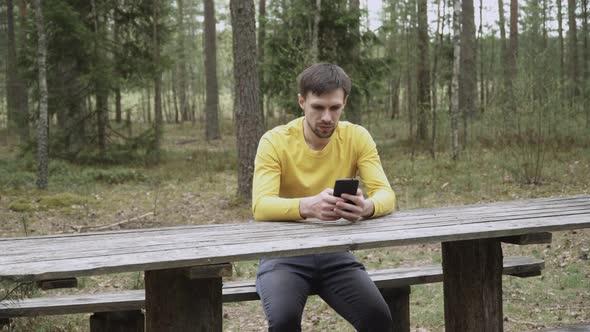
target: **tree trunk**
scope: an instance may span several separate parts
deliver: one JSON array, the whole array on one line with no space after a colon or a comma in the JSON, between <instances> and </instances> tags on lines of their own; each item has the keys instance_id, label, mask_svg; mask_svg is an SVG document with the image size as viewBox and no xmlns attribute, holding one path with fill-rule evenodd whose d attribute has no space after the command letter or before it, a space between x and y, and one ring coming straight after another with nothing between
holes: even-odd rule
<instances>
[{"instance_id":1,"label":"tree trunk","mask_svg":"<svg viewBox=\"0 0 590 332\"><path fill-rule=\"evenodd\" d=\"M590 97L588 96L589 90L589 84L590 74L588 66L588 62L590 59L590 52L588 42L588 36L589 32L588 25L588 0L582 0L582 7L583 19L582 23L583 37L583 58L582 62L583 66L583 82L584 94L583 92L584 100L584 108L586 111L586 128L590 128L590 109L588 103Z\"/></svg>"},{"instance_id":2,"label":"tree trunk","mask_svg":"<svg viewBox=\"0 0 590 332\"><path fill-rule=\"evenodd\" d=\"M576 10L576 0L568 0L568 47L569 59L568 63L569 73L569 92L571 97L575 97L579 95L578 63L577 35Z\"/></svg>"},{"instance_id":3,"label":"tree trunk","mask_svg":"<svg viewBox=\"0 0 590 332\"><path fill-rule=\"evenodd\" d=\"M451 155L453 160L457 160L459 151L458 132L458 118L460 110L459 107L459 87L461 58L461 40L460 36L461 6L460 0L452 0L454 9L453 14L453 71L452 75L451 108Z\"/></svg>"},{"instance_id":4,"label":"tree trunk","mask_svg":"<svg viewBox=\"0 0 590 332\"><path fill-rule=\"evenodd\" d=\"M441 5L440 0L437 0L437 13L436 38L431 80L432 102L432 121L431 144L431 155L433 159L436 157L436 139L437 117L437 104L438 99L437 90L437 76L438 64L441 54L441 48L443 41L444 21L445 23L444 17L446 13L446 0L443 0L443 5L442 16L440 8Z\"/></svg>"},{"instance_id":5,"label":"tree trunk","mask_svg":"<svg viewBox=\"0 0 590 332\"><path fill-rule=\"evenodd\" d=\"M511 80L514 85L517 75L517 66L518 44L518 0L510 0L510 35L509 64Z\"/></svg>"},{"instance_id":6,"label":"tree trunk","mask_svg":"<svg viewBox=\"0 0 590 332\"><path fill-rule=\"evenodd\" d=\"M152 98L151 93L151 86L148 85L147 92L147 104L146 102L147 108L147 120L148 124L151 124L152 122L151 102Z\"/></svg>"},{"instance_id":7,"label":"tree trunk","mask_svg":"<svg viewBox=\"0 0 590 332\"><path fill-rule=\"evenodd\" d=\"M7 0L6 6L7 6L6 16L7 20L7 53L6 70L8 114L8 131L18 133L21 143L28 141L29 132L28 123L28 94L25 82L22 77L22 74L17 62L17 46L15 34L14 15L13 11L14 5L13 0ZM19 17L21 24L24 20L25 10L24 4L20 0L19 5ZM23 37L25 33L19 33L19 37ZM23 30L24 26L21 25L20 29ZM24 38L19 42L24 43Z\"/></svg>"},{"instance_id":8,"label":"tree trunk","mask_svg":"<svg viewBox=\"0 0 590 332\"><path fill-rule=\"evenodd\" d=\"M178 40L178 55L179 63L177 95L178 95L180 107L180 112L182 116L182 122L189 120L189 115L188 102L186 94L187 90L186 66L185 41L184 12L184 7L183 0L177 0L178 12L178 24L179 33Z\"/></svg>"},{"instance_id":9,"label":"tree trunk","mask_svg":"<svg viewBox=\"0 0 590 332\"><path fill-rule=\"evenodd\" d=\"M460 49L461 53L461 57L459 91L459 105L463 119L462 147L465 148L468 142L468 121L475 113L475 103L477 96L476 90L477 84L475 55L476 51L475 36L474 11L473 0L461 0L461 17L462 21L461 32L461 45Z\"/></svg>"},{"instance_id":10,"label":"tree trunk","mask_svg":"<svg viewBox=\"0 0 590 332\"><path fill-rule=\"evenodd\" d=\"M315 7L313 13L314 13L313 17L314 17L312 33L312 40L311 44L310 55L311 63L317 63L319 60L319 50L318 46L319 42L319 30L321 18L321 0L315 0Z\"/></svg>"},{"instance_id":11,"label":"tree trunk","mask_svg":"<svg viewBox=\"0 0 590 332\"><path fill-rule=\"evenodd\" d=\"M152 4L153 22L152 38L154 75L154 109L155 113L154 132L154 139L151 151L152 157L152 162L156 163L156 164L160 162L162 129L162 112L161 89L161 74L159 58L160 57L158 28L159 20L159 0L153 0Z\"/></svg>"},{"instance_id":12,"label":"tree trunk","mask_svg":"<svg viewBox=\"0 0 590 332\"><path fill-rule=\"evenodd\" d=\"M485 92L484 69L484 50L483 52L484 47L483 24L483 0L479 0L479 16L480 22L478 30L479 38L479 47L480 53L479 51L480 72L479 70L480 78L480 82L479 86L480 90L480 102L479 109L482 114L485 110Z\"/></svg>"},{"instance_id":13,"label":"tree trunk","mask_svg":"<svg viewBox=\"0 0 590 332\"><path fill-rule=\"evenodd\" d=\"M41 0L34 0L35 12L35 20L37 29L38 41L38 51L37 58L39 81L39 115L37 135L37 179L36 183L38 189L47 189L48 183L48 115L47 106L48 96L46 72L47 43L46 38Z\"/></svg>"},{"instance_id":14,"label":"tree trunk","mask_svg":"<svg viewBox=\"0 0 590 332\"><path fill-rule=\"evenodd\" d=\"M417 67L418 105L416 141L419 143L426 143L428 140L428 114L431 105L430 100L430 80L429 57L429 41L428 30L427 7L427 0L418 0L418 18L417 41L418 58Z\"/></svg>"},{"instance_id":15,"label":"tree trunk","mask_svg":"<svg viewBox=\"0 0 590 332\"><path fill-rule=\"evenodd\" d=\"M563 89L565 73L564 55L564 51L565 47L564 48L563 27L563 19L562 4L562 0L556 0L557 4L557 8L558 32L559 43L560 71L560 81Z\"/></svg>"},{"instance_id":16,"label":"tree trunk","mask_svg":"<svg viewBox=\"0 0 590 332\"><path fill-rule=\"evenodd\" d=\"M349 70L353 78L358 75L356 69L360 62L360 0L349 0L349 10L351 14L350 32L350 41L351 45L350 56L350 60L351 70ZM352 90L347 102L347 107L346 116L348 121L360 125L362 120L361 111L361 106L362 94L358 88Z\"/></svg>"},{"instance_id":17,"label":"tree trunk","mask_svg":"<svg viewBox=\"0 0 590 332\"><path fill-rule=\"evenodd\" d=\"M205 65L206 87L206 109L205 113L206 119L206 137L207 141L221 138L220 137L218 115L219 102L218 91L217 70L216 53L217 55L216 44L215 11L214 4L214 0L204 0L205 14L204 32L205 44Z\"/></svg>"},{"instance_id":18,"label":"tree trunk","mask_svg":"<svg viewBox=\"0 0 590 332\"><path fill-rule=\"evenodd\" d=\"M119 125L122 121L122 109L121 96L120 79L119 81L120 74L118 69L119 63L120 54L119 49L121 47L120 36L120 32L118 20L118 9L115 9L114 12L113 29L114 53L115 64L115 68L118 68L114 71L115 79L115 85L114 89L115 95L115 122Z\"/></svg>"},{"instance_id":19,"label":"tree trunk","mask_svg":"<svg viewBox=\"0 0 590 332\"><path fill-rule=\"evenodd\" d=\"M263 116L259 100L260 96L257 64L256 43L255 10L253 0L230 0L230 7L232 27L233 45L234 92L234 106L239 165L238 174L238 196L251 200L252 180L254 168L254 160L259 140L263 133Z\"/></svg>"},{"instance_id":20,"label":"tree trunk","mask_svg":"<svg viewBox=\"0 0 590 332\"><path fill-rule=\"evenodd\" d=\"M105 157L106 153L106 129L108 113L108 97L109 89L107 84L106 71L106 60L104 52L104 43L103 39L106 33L105 24L106 26L106 21L101 21L102 12L99 12L96 4L96 0L92 0L91 4L93 9L94 19L94 54L96 66L95 72L93 76L95 90L96 104L97 136L99 155L101 159Z\"/></svg>"},{"instance_id":21,"label":"tree trunk","mask_svg":"<svg viewBox=\"0 0 590 332\"><path fill-rule=\"evenodd\" d=\"M180 111L178 106L176 88L176 82L177 84L176 77L176 71L177 67L176 67L172 69L172 80L171 84L172 96L172 101L174 106L175 114L175 123L180 123L181 118L182 114L179 115Z\"/></svg>"},{"instance_id":22,"label":"tree trunk","mask_svg":"<svg viewBox=\"0 0 590 332\"><path fill-rule=\"evenodd\" d=\"M259 0L259 12L258 19L259 17L258 36L257 46L258 48L258 64L260 84L261 93L260 94L260 101L261 105L260 107L263 111L265 122L265 128L266 128L269 115L268 106L265 113L265 107L264 109L265 101L265 97L267 89L264 72L265 43L266 27L266 0Z\"/></svg>"}]
</instances>

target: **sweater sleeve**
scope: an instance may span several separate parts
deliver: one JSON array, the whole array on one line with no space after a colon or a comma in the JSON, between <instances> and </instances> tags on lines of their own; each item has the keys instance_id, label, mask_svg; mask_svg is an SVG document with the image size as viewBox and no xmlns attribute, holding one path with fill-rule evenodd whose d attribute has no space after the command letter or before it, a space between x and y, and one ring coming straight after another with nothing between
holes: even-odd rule
<instances>
[{"instance_id":1,"label":"sweater sleeve","mask_svg":"<svg viewBox=\"0 0 590 332\"><path fill-rule=\"evenodd\" d=\"M269 132L260 139L255 160L255 166L253 178L252 209L253 215L255 220L262 221L298 220L303 219L300 215L299 208L300 199L296 198L279 198L281 175L281 164L280 159L271 141Z\"/></svg>"},{"instance_id":2,"label":"sweater sleeve","mask_svg":"<svg viewBox=\"0 0 590 332\"><path fill-rule=\"evenodd\" d=\"M376 145L374 141L366 129L360 127L359 151L358 168L361 180L363 181L369 199L373 201L375 208L373 217L381 216L389 213L394 210L396 203L396 197L394 192L391 187L383 169L377 150Z\"/></svg>"}]
</instances>

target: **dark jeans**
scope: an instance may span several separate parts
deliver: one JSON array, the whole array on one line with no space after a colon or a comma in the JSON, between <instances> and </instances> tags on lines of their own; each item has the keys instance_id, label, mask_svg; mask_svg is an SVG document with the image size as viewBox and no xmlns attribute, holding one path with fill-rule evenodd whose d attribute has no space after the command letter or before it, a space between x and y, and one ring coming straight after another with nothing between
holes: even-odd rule
<instances>
[{"instance_id":1,"label":"dark jeans","mask_svg":"<svg viewBox=\"0 0 590 332\"><path fill-rule=\"evenodd\" d=\"M392 328L392 319L388 306L377 288L366 272L364 267L350 252L340 253L320 254L283 258L262 259L257 273L256 287L262 302L264 311L269 325L269 331L301 331L301 318L308 295L317 294L337 312L355 327L357 331L385 331L390 332Z\"/></svg>"}]
</instances>

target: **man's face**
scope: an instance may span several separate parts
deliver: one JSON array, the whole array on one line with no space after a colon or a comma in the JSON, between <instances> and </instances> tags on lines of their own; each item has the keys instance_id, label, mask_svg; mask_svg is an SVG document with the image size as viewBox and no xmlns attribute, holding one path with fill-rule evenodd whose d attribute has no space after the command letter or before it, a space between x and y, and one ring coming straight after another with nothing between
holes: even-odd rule
<instances>
[{"instance_id":1,"label":"man's face","mask_svg":"<svg viewBox=\"0 0 590 332\"><path fill-rule=\"evenodd\" d=\"M298 100L300 107L304 110L305 119L313 133L319 138L328 138L332 136L336 128L343 109L346 104L346 102L343 89L340 88L323 94L320 96L314 94L308 91L307 96L298 95Z\"/></svg>"}]
</instances>

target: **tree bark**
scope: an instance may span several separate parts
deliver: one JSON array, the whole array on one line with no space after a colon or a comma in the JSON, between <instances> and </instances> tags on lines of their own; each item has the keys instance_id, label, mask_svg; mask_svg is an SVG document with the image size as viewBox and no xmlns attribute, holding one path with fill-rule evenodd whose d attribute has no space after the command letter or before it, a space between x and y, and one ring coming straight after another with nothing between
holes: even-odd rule
<instances>
[{"instance_id":1,"label":"tree bark","mask_svg":"<svg viewBox=\"0 0 590 332\"><path fill-rule=\"evenodd\" d=\"M472 118L475 113L475 102L477 98L476 87L477 89L476 64L475 60L476 54L474 12L473 0L461 0L462 7L461 12L461 45L460 49L461 53L460 78L459 85L459 105L463 120L462 143L462 147L465 148L468 142L468 120Z\"/></svg>"},{"instance_id":2,"label":"tree bark","mask_svg":"<svg viewBox=\"0 0 590 332\"><path fill-rule=\"evenodd\" d=\"M239 165L237 195L250 201L251 197L254 160L259 140L263 133L263 116L259 100L260 96L256 49L255 10L253 0L230 0L230 7L232 27L233 45L234 91L234 106Z\"/></svg>"},{"instance_id":3,"label":"tree bark","mask_svg":"<svg viewBox=\"0 0 590 332\"><path fill-rule=\"evenodd\" d=\"M564 83L565 71L564 54L565 46L564 48L563 27L563 19L562 4L562 0L556 0L557 4L557 9L558 31L559 46L560 68L560 81L563 88Z\"/></svg>"},{"instance_id":4,"label":"tree bark","mask_svg":"<svg viewBox=\"0 0 590 332\"><path fill-rule=\"evenodd\" d=\"M427 17L427 0L418 0L418 18L417 41L418 58L417 67L418 105L416 141L419 143L426 143L428 140L428 114L431 105L430 96L430 83L429 52L428 20Z\"/></svg>"},{"instance_id":5,"label":"tree bark","mask_svg":"<svg viewBox=\"0 0 590 332\"><path fill-rule=\"evenodd\" d=\"M569 92L571 97L575 97L579 95L578 60L577 32L576 13L576 0L568 0L568 47L569 59L568 63L569 73Z\"/></svg>"},{"instance_id":6,"label":"tree bark","mask_svg":"<svg viewBox=\"0 0 590 332\"><path fill-rule=\"evenodd\" d=\"M431 143L431 155L434 160L436 156L436 139L438 95L437 94L437 78L438 64L441 54L441 48L443 41L443 35L445 19L444 18L446 11L446 0L442 0L443 4L442 15L441 14L441 1L437 0L437 14L436 37L433 64L431 80L432 102L432 120Z\"/></svg>"},{"instance_id":7,"label":"tree bark","mask_svg":"<svg viewBox=\"0 0 590 332\"><path fill-rule=\"evenodd\" d=\"M518 0L510 0L510 35L509 64L511 80L514 84L517 74L517 66L518 44Z\"/></svg>"},{"instance_id":8,"label":"tree bark","mask_svg":"<svg viewBox=\"0 0 590 332\"><path fill-rule=\"evenodd\" d=\"M459 106L459 87L461 58L461 40L460 36L461 6L460 0L453 0L453 65L451 89L451 154L452 160L457 160L459 152L458 129L458 116L460 111Z\"/></svg>"},{"instance_id":9,"label":"tree bark","mask_svg":"<svg viewBox=\"0 0 590 332\"><path fill-rule=\"evenodd\" d=\"M184 14L184 5L183 0L177 0L178 12L179 33L178 40L178 56L179 62L178 69L178 82L177 93L183 122L189 120L189 115L188 100L186 95L187 89L187 72L186 68L185 37Z\"/></svg>"},{"instance_id":10,"label":"tree bark","mask_svg":"<svg viewBox=\"0 0 590 332\"><path fill-rule=\"evenodd\" d=\"M91 3L93 9L94 19L94 53L95 71L93 77L95 90L96 104L97 134L98 139L97 140L100 159L105 158L106 152L106 129L108 114L108 97L109 89L107 85L106 70L106 60L103 48L105 47L103 39L106 33L106 29L105 28L106 22L101 20L102 12L99 12L97 7L96 0L92 0Z\"/></svg>"},{"instance_id":11,"label":"tree bark","mask_svg":"<svg viewBox=\"0 0 590 332\"><path fill-rule=\"evenodd\" d=\"M258 16L259 20L258 33L258 39L257 43L258 51L258 62L260 85L261 92L260 95L260 101L261 105L260 107L263 111L265 122L265 127L266 129L269 114L269 110L264 108L266 91L268 88L266 84L264 72L265 50L266 26L266 0L259 0L259 11Z\"/></svg>"},{"instance_id":12,"label":"tree bark","mask_svg":"<svg viewBox=\"0 0 590 332\"><path fill-rule=\"evenodd\" d=\"M588 0L582 0L582 7L583 19L582 23L583 37L583 80L584 94L583 92L584 100L584 108L586 111L586 128L590 128L590 109L588 106L588 102L590 98L588 95L589 91L588 87L590 76L590 72L588 66L588 62L590 59L590 53L588 39L588 35L590 32L588 26Z\"/></svg>"},{"instance_id":13,"label":"tree bark","mask_svg":"<svg viewBox=\"0 0 590 332\"><path fill-rule=\"evenodd\" d=\"M219 102L218 91L217 70L216 53L217 55L216 44L215 12L213 0L204 0L205 14L204 32L205 44L205 64L206 86L206 138L208 141L220 138L218 115Z\"/></svg>"},{"instance_id":14,"label":"tree bark","mask_svg":"<svg viewBox=\"0 0 590 332\"><path fill-rule=\"evenodd\" d=\"M6 6L7 6L6 16L7 20L7 53L6 70L8 114L8 131L18 133L21 143L28 141L29 134L28 121L28 94L26 84L22 77L22 73L17 62L17 46L14 21L14 15L13 11L14 5L13 0L7 0ZM19 19L21 23L20 43L24 43L24 38L23 26L25 11L24 3L20 0L19 5Z\"/></svg>"},{"instance_id":15,"label":"tree bark","mask_svg":"<svg viewBox=\"0 0 590 332\"><path fill-rule=\"evenodd\" d=\"M35 20L38 38L38 43L37 60L39 80L39 116L37 132L37 179L36 183L38 189L47 189L48 183L48 115L47 106L48 96L46 70L47 44L44 23L43 13L41 4L41 0L34 0L35 12Z\"/></svg>"},{"instance_id":16,"label":"tree bark","mask_svg":"<svg viewBox=\"0 0 590 332\"><path fill-rule=\"evenodd\" d=\"M480 103L479 107L480 113L484 113L485 109L485 93L484 68L484 50L483 52L484 47L483 24L483 0L479 0L479 17L480 21L478 30L479 40L479 50L480 50L479 54L480 72L479 70L480 78L480 82L479 86L480 90Z\"/></svg>"},{"instance_id":17,"label":"tree bark","mask_svg":"<svg viewBox=\"0 0 590 332\"><path fill-rule=\"evenodd\" d=\"M319 60L319 51L318 47L319 41L319 30L321 19L321 0L315 0L315 7L313 13L313 17L312 40L310 54L311 63L317 63Z\"/></svg>"},{"instance_id":18,"label":"tree bark","mask_svg":"<svg viewBox=\"0 0 590 332\"><path fill-rule=\"evenodd\" d=\"M360 62L360 0L349 0L349 10L351 14L350 33L351 42L350 59L351 70L349 70L352 77L356 76L356 69ZM347 120L351 122L359 125L362 123L361 108L362 93L357 89L351 89L351 95L348 97L346 115Z\"/></svg>"},{"instance_id":19,"label":"tree bark","mask_svg":"<svg viewBox=\"0 0 590 332\"><path fill-rule=\"evenodd\" d=\"M153 54L154 76L154 109L155 113L154 132L154 139L151 153L152 155L152 162L156 163L156 164L160 162L161 154L162 120L161 82L160 56L158 28L159 20L159 0L153 0L152 4L153 22L152 38Z\"/></svg>"}]
</instances>

